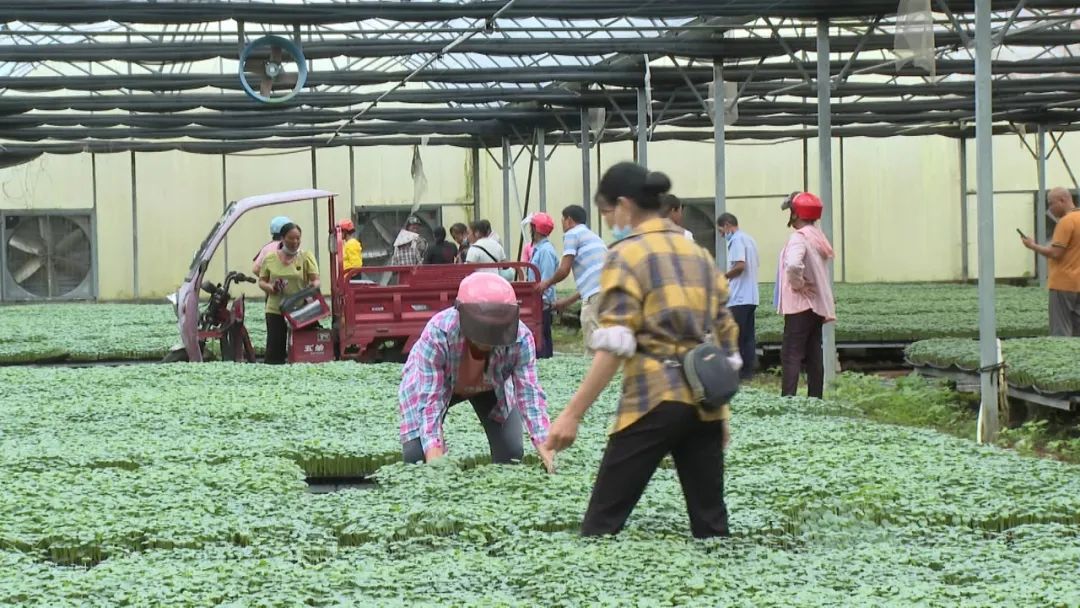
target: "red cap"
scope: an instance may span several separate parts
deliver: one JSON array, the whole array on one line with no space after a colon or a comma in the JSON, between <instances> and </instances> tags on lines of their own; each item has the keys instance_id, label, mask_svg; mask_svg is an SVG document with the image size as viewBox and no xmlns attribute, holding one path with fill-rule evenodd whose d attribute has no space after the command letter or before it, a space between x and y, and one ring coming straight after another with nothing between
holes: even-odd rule
<instances>
[{"instance_id":1,"label":"red cap","mask_svg":"<svg viewBox=\"0 0 1080 608\"><path fill-rule=\"evenodd\" d=\"M554 228L554 221L552 217L546 213L542 212L539 212L532 215L530 223L539 234L546 236L550 235Z\"/></svg>"},{"instance_id":2,"label":"red cap","mask_svg":"<svg viewBox=\"0 0 1080 608\"><path fill-rule=\"evenodd\" d=\"M796 217L805 221L816 221L822 217L823 209L823 205L819 197L809 192L799 192L790 197L785 203L782 208L786 210L789 209L794 213Z\"/></svg>"},{"instance_id":3,"label":"red cap","mask_svg":"<svg viewBox=\"0 0 1080 608\"><path fill-rule=\"evenodd\" d=\"M349 219L345 219L338 222L337 226L345 232L350 232L354 231L355 227L353 221Z\"/></svg>"}]
</instances>

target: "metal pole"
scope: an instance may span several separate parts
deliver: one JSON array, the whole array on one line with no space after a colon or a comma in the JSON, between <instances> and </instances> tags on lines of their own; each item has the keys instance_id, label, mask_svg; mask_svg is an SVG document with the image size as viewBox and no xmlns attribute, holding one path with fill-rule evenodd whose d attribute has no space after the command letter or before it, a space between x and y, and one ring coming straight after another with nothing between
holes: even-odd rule
<instances>
[{"instance_id":1,"label":"metal pole","mask_svg":"<svg viewBox=\"0 0 1080 608\"><path fill-rule=\"evenodd\" d=\"M353 146L349 146L349 176L350 182L349 186L350 190L350 208L349 219L355 221L356 197L355 155L354 153L355 149Z\"/></svg>"},{"instance_id":2,"label":"metal pole","mask_svg":"<svg viewBox=\"0 0 1080 608\"><path fill-rule=\"evenodd\" d=\"M319 210L318 199L312 199L313 227L313 245L317 264L321 262L319 243ZM317 166L317 157L315 148L312 148L310 152L311 178L311 183L313 189L318 187ZM329 237L327 241L329 244Z\"/></svg>"},{"instance_id":3,"label":"metal pole","mask_svg":"<svg viewBox=\"0 0 1080 608\"><path fill-rule=\"evenodd\" d=\"M976 128L978 225L979 311L981 378L981 418L984 430L980 437L984 443L994 442L998 429L998 395L993 378L997 372L993 368L998 362L996 339L994 227L992 122L991 0L976 0Z\"/></svg>"},{"instance_id":4,"label":"metal pole","mask_svg":"<svg viewBox=\"0 0 1080 608\"><path fill-rule=\"evenodd\" d=\"M590 216L591 198L590 152L591 148L590 141L590 125L589 121L588 108L582 108L580 112L581 129L582 175L582 182L583 186L582 197L582 204L586 213L586 223L595 230L597 228L589 223Z\"/></svg>"},{"instance_id":5,"label":"metal pole","mask_svg":"<svg viewBox=\"0 0 1080 608\"><path fill-rule=\"evenodd\" d=\"M840 156L839 177L840 181L839 192L840 228L840 247L839 247L841 263L841 282L847 282L846 245L846 186L844 138L839 136L839 152Z\"/></svg>"},{"instance_id":6,"label":"metal pole","mask_svg":"<svg viewBox=\"0 0 1080 608\"><path fill-rule=\"evenodd\" d=\"M535 137L538 162L538 184L539 210L542 212L547 212L546 162L546 132L542 129L538 128L535 132Z\"/></svg>"},{"instance_id":7,"label":"metal pole","mask_svg":"<svg viewBox=\"0 0 1080 608\"><path fill-rule=\"evenodd\" d=\"M1046 129L1045 125L1039 125L1037 136L1037 155L1038 189L1036 201L1035 228L1035 238L1038 243L1045 244L1047 239L1046 228L1047 196L1047 177L1046 166L1047 160L1046 137ZM1035 255L1037 266L1037 275L1040 285L1045 288L1048 280L1047 262L1046 258L1040 255Z\"/></svg>"},{"instance_id":8,"label":"metal pole","mask_svg":"<svg viewBox=\"0 0 1080 608\"><path fill-rule=\"evenodd\" d=\"M715 197L714 202L714 224L712 228L714 235L715 259L718 267L723 270L727 270L726 241L716 226L715 222L726 210L726 163L725 100L722 60L714 60L713 69L714 96L713 103Z\"/></svg>"},{"instance_id":9,"label":"metal pole","mask_svg":"<svg viewBox=\"0 0 1080 608\"><path fill-rule=\"evenodd\" d=\"M637 127L636 131L637 141L637 163L644 167L648 167L647 148L647 137L648 133L647 116L647 100L644 89L639 88L637 91Z\"/></svg>"},{"instance_id":10,"label":"metal pole","mask_svg":"<svg viewBox=\"0 0 1080 608\"><path fill-rule=\"evenodd\" d=\"M513 162L509 137L502 137L502 172L503 198L502 202L503 214L503 231L502 236L508 246L509 245L510 233L510 191L511 187L510 180L511 178L510 167Z\"/></svg>"},{"instance_id":11,"label":"metal pole","mask_svg":"<svg viewBox=\"0 0 1080 608\"><path fill-rule=\"evenodd\" d=\"M962 280L966 282L970 279L969 246L970 248L968 206L968 187L967 138L962 134L959 141L960 175L961 248Z\"/></svg>"},{"instance_id":12,"label":"metal pole","mask_svg":"<svg viewBox=\"0 0 1080 608\"><path fill-rule=\"evenodd\" d=\"M477 146L471 149L472 177L472 182L471 186L472 192L472 198L473 216L470 220L475 221L480 218L480 151Z\"/></svg>"},{"instance_id":13,"label":"metal pole","mask_svg":"<svg viewBox=\"0 0 1080 608\"><path fill-rule=\"evenodd\" d=\"M817 79L818 109L819 174L820 190L819 195L823 204L822 228L827 238L832 242L833 236L833 213L832 153L831 142L832 129L831 118L831 87L829 23L828 19L819 19L817 26ZM835 338L835 323L827 323L822 332L823 340L824 376L825 384L829 385L835 380L837 360ZM833 263L830 259L827 265L829 282L833 282Z\"/></svg>"},{"instance_id":14,"label":"metal pole","mask_svg":"<svg viewBox=\"0 0 1080 608\"><path fill-rule=\"evenodd\" d=\"M131 192L132 228L132 249L133 271L133 297L137 300L141 298L140 279L140 258L138 232L139 228L138 221L137 173L136 162L136 152L130 151L130 160Z\"/></svg>"}]
</instances>

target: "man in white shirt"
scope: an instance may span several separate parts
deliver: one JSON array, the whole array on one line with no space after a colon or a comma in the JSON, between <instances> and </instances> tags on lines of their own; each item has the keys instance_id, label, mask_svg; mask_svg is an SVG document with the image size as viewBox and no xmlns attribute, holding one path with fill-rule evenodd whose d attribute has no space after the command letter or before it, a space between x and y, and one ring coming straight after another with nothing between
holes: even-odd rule
<instances>
[{"instance_id":1,"label":"man in white shirt","mask_svg":"<svg viewBox=\"0 0 1080 608\"><path fill-rule=\"evenodd\" d=\"M729 297L727 305L739 328L739 350L744 363L740 373L742 379L749 379L753 376L756 359L755 313L760 300L758 285L759 257L756 242L752 237L739 229L737 217L729 213L724 213L717 219L717 228L724 236L727 243L727 271L725 275L729 283Z\"/></svg>"},{"instance_id":2,"label":"man in white shirt","mask_svg":"<svg viewBox=\"0 0 1080 608\"><path fill-rule=\"evenodd\" d=\"M660 216L670 220L679 227L683 227L683 207L680 199L671 194L665 194L660 198L661 206ZM684 236L694 242L694 236L692 232L684 228Z\"/></svg>"}]
</instances>

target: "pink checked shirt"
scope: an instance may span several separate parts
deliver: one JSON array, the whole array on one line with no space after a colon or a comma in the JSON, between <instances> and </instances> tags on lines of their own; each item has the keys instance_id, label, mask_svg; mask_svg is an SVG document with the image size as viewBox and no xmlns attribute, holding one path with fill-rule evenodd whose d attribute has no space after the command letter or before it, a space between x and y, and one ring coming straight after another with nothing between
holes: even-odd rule
<instances>
[{"instance_id":1,"label":"pink checked shirt","mask_svg":"<svg viewBox=\"0 0 1080 608\"><path fill-rule=\"evenodd\" d=\"M402 443L419 438L424 453L433 447L446 448L442 435L442 417L452 397L458 371L467 346L460 330L458 310L451 308L438 313L429 321L417 343L412 348L404 369L402 382L399 389L399 403L401 419L400 434ZM501 423L508 417L511 407L516 407L520 412L533 443L538 446L546 440L549 426L546 397L537 377L535 344L532 332L520 321L516 343L507 347L497 347L491 353L484 377L493 387L498 404L492 411L491 418Z\"/></svg>"}]
</instances>

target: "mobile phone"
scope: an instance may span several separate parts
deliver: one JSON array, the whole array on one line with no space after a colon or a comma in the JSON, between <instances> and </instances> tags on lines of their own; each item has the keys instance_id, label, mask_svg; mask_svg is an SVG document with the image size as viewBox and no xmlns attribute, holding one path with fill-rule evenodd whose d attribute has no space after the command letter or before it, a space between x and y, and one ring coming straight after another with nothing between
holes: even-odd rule
<instances>
[{"instance_id":1,"label":"mobile phone","mask_svg":"<svg viewBox=\"0 0 1080 608\"><path fill-rule=\"evenodd\" d=\"M1020 237L1023 238L1027 238L1018 227L1016 230Z\"/></svg>"}]
</instances>

